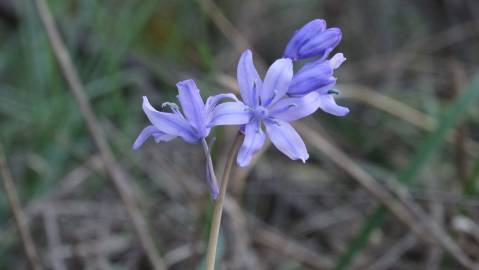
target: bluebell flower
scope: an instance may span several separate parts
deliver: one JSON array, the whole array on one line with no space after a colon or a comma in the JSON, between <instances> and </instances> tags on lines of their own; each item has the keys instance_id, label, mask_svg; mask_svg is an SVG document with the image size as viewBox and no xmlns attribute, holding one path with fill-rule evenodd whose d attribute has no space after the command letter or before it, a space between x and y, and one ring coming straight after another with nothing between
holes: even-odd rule
<instances>
[{"instance_id":1,"label":"bluebell flower","mask_svg":"<svg viewBox=\"0 0 479 270\"><path fill-rule=\"evenodd\" d=\"M216 124L228 124L228 114L220 114L222 107L217 108L220 101L227 98L237 100L236 96L232 93L220 94L215 96L209 97L205 104L201 97L198 88L193 80L187 80L177 83L179 95L177 97L184 113L180 112L180 108L175 103L167 102L163 103L161 107L170 109L172 112L162 112L155 109L150 103L146 96L143 97L143 110L152 124L143 129L133 145L133 149L137 149L152 135L156 142L169 141L178 137L189 143L199 143L209 135L211 127ZM234 112L235 107L229 107L230 112Z\"/></svg>"},{"instance_id":2,"label":"bluebell flower","mask_svg":"<svg viewBox=\"0 0 479 270\"><path fill-rule=\"evenodd\" d=\"M338 28L326 28L326 22L321 19L315 19L305 25L294 33L292 37L288 43L284 52L284 57L292 59L294 61L311 58L313 57L326 58L329 54L339 43L342 37L342 31Z\"/></svg>"},{"instance_id":3,"label":"bluebell flower","mask_svg":"<svg viewBox=\"0 0 479 270\"><path fill-rule=\"evenodd\" d=\"M201 97L198 88L193 80L186 80L178 83L177 86L179 94L177 97L181 105L183 114L175 103L166 102L161 106L169 108L172 112L164 112L156 110L150 103L145 95L143 98L143 109L151 124L144 128L139 135L133 145L133 149L138 149L151 135L157 143L164 141L169 141L178 137L189 143L202 143L208 163L207 170L207 175L208 185L212 196L215 200L219 192L215 177L208 146L205 139L208 136L213 125L220 125L232 124L230 114L234 114L239 110L243 110L242 106L233 106L229 105L225 113L225 107L218 103L224 99L230 99L237 100L236 95L229 93L216 95L208 98L205 104Z\"/></svg>"},{"instance_id":4,"label":"bluebell flower","mask_svg":"<svg viewBox=\"0 0 479 270\"><path fill-rule=\"evenodd\" d=\"M338 116L343 116L349 112L349 109L337 105L334 100L334 96L338 92L332 88L336 85L336 79L333 75L334 70L338 68L346 59L342 53L336 53L331 59L327 60L320 59L306 64L295 74L292 80L287 93L289 96L296 97L302 96L312 92L316 92L321 95L323 105L321 109L326 112Z\"/></svg>"},{"instance_id":5,"label":"bluebell flower","mask_svg":"<svg viewBox=\"0 0 479 270\"><path fill-rule=\"evenodd\" d=\"M244 166L248 165L252 157L263 145L267 135L275 147L291 159L306 161L309 156L305 144L290 122L303 118L311 114L326 104L319 93L315 92L299 97L290 97L286 95L293 77L293 64L291 59L285 58L277 60L269 67L263 82L260 78L254 66L251 51L247 50L242 54L238 64L237 73L237 78L243 102L228 102L221 105L225 106L229 103L236 104L235 107L243 107L242 111L236 109L231 115L230 122L236 124L244 124L243 129L245 138L237 157L238 166ZM265 126L266 134L262 131Z\"/></svg>"}]
</instances>

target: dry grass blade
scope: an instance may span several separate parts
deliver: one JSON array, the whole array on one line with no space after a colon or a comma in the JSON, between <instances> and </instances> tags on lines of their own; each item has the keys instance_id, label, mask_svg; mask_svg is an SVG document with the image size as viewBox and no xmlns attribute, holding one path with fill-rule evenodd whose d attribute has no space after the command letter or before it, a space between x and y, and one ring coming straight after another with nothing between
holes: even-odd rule
<instances>
[{"instance_id":1,"label":"dry grass blade","mask_svg":"<svg viewBox=\"0 0 479 270\"><path fill-rule=\"evenodd\" d=\"M312 145L332 159L335 163L353 177L362 186L382 203L414 232L420 239L433 240L439 244L452 256L459 262L469 269L477 269L475 264L470 260L454 241L442 228L442 227L429 218L422 209L411 200L405 200L406 189L394 190L397 196L399 194L400 200L396 199L388 190L388 189L377 183L375 179L359 166L337 147L309 127L302 123L297 123L295 126L304 137ZM414 213L420 213L422 216L415 217Z\"/></svg>"},{"instance_id":2,"label":"dry grass blade","mask_svg":"<svg viewBox=\"0 0 479 270\"><path fill-rule=\"evenodd\" d=\"M397 117L423 130L432 131L437 127L437 121L436 119L421 112L393 98L382 94L367 87L358 85L338 85L338 88L341 89L341 98L347 98L359 101ZM479 149L479 144L470 138L465 138L466 147L467 146L465 150L472 156L476 156ZM452 132L448 138L448 143L455 143L456 131Z\"/></svg>"},{"instance_id":3,"label":"dry grass blade","mask_svg":"<svg viewBox=\"0 0 479 270\"><path fill-rule=\"evenodd\" d=\"M103 134L93 111L85 93L84 87L72 62L68 52L60 36L45 0L35 0L34 3L48 37L49 41L64 77L67 82L93 139L100 152L103 163L108 174L119 194L126 208L131 221L143 247L148 257L154 268L158 270L166 268L162 259L159 255L152 240L153 238L148 231L145 220L139 209L131 186L124 171L120 167L115 160L111 150Z\"/></svg>"},{"instance_id":4,"label":"dry grass blade","mask_svg":"<svg viewBox=\"0 0 479 270\"><path fill-rule=\"evenodd\" d=\"M200 0L199 3L202 8L217 26L225 37L235 46L238 51L241 51L249 47L249 43L236 29L231 23L224 15L217 5L211 0Z\"/></svg>"},{"instance_id":5,"label":"dry grass blade","mask_svg":"<svg viewBox=\"0 0 479 270\"><path fill-rule=\"evenodd\" d=\"M327 269L332 269L333 263L331 259L321 255L305 247L299 243L270 228L262 226L255 229L253 241L263 246L273 250L283 255L291 258L312 269L322 270Z\"/></svg>"},{"instance_id":6,"label":"dry grass blade","mask_svg":"<svg viewBox=\"0 0 479 270\"><path fill-rule=\"evenodd\" d=\"M404 254L415 245L416 245L417 241L413 234L408 234L405 236L392 246L390 250L380 258L371 265L369 267L370 270L382 270L391 269Z\"/></svg>"},{"instance_id":7,"label":"dry grass blade","mask_svg":"<svg viewBox=\"0 0 479 270\"><path fill-rule=\"evenodd\" d=\"M13 180L13 179L7 165L6 159L3 150L2 146L0 144L0 170L3 181L5 192L12 211L14 216L15 222L17 227L29 262L33 270L40 270L42 269L36 248L35 247L32 237L28 228L27 221L21 207Z\"/></svg>"}]
</instances>

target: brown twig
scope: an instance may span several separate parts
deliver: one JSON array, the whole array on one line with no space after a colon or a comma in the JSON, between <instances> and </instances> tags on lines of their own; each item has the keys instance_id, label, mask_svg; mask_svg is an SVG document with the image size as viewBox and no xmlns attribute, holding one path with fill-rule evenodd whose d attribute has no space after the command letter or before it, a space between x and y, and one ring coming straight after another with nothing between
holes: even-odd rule
<instances>
[{"instance_id":1,"label":"brown twig","mask_svg":"<svg viewBox=\"0 0 479 270\"><path fill-rule=\"evenodd\" d=\"M34 0L37 12L42 22L60 69L67 83L85 121L88 129L99 151L108 175L119 194L121 199L127 210L129 217L143 247L151 263L156 270L166 269L165 265L162 259L159 255L152 240L153 238L147 228L145 220L139 209L133 193L133 189L128 181L126 174L120 167L115 160L111 150L102 132L97 119L93 111L85 93L84 87L72 62L68 52L62 40L45 0Z\"/></svg>"},{"instance_id":2,"label":"brown twig","mask_svg":"<svg viewBox=\"0 0 479 270\"><path fill-rule=\"evenodd\" d=\"M14 216L15 222L18 230L30 265L33 270L40 270L42 269L38 255L31 235L27 223L26 218L23 212L20 204L15 186L10 172L8 168L6 159L1 144L0 146L0 169L3 181L5 192Z\"/></svg>"},{"instance_id":3,"label":"brown twig","mask_svg":"<svg viewBox=\"0 0 479 270\"><path fill-rule=\"evenodd\" d=\"M287 237L273 229L265 225L259 225L258 220L251 220L256 223L255 225L253 241L256 243L273 250L285 256L289 257L302 264L312 269L321 270L334 268L332 259L323 255L319 254L304 246L299 242Z\"/></svg>"},{"instance_id":4,"label":"brown twig","mask_svg":"<svg viewBox=\"0 0 479 270\"><path fill-rule=\"evenodd\" d=\"M206 258L206 270L214 270L215 261L216 255L217 244L219 235L220 226L224 203L232 166L236 158L237 153L240 147L243 140L244 136L239 130L233 144L230 150L223 174L222 180L220 184L220 194L218 198L215 203L210 233Z\"/></svg>"}]
</instances>

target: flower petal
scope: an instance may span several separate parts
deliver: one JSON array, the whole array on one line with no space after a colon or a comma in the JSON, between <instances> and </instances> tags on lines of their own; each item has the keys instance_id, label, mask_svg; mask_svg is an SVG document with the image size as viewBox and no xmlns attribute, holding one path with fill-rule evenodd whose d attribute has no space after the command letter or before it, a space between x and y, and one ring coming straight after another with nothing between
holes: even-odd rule
<instances>
[{"instance_id":1,"label":"flower petal","mask_svg":"<svg viewBox=\"0 0 479 270\"><path fill-rule=\"evenodd\" d=\"M154 136L156 142L158 143L161 141L169 141L175 138L176 136L163 133L154 126L153 125L149 125L142 130L137 138L134 143L132 148L135 150L139 149L150 136Z\"/></svg>"},{"instance_id":2,"label":"flower petal","mask_svg":"<svg viewBox=\"0 0 479 270\"><path fill-rule=\"evenodd\" d=\"M343 53L336 53L329 61L330 64L333 69L335 69L339 68L342 64L343 62L347 60L344 56Z\"/></svg>"},{"instance_id":3,"label":"flower petal","mask_svg":"<svg viewBox=\"0 0 479 270\"><path fill-rule=\"evenodd\" d=\"M277 102L270 110L270 116L274 118L289 122L297 120L305 117L315 112L319 107L322 104L320 98L320 94L316 92L313 92L302 97L296 98L285 98Z\"/></svg>"},{"instance_id":4,"label":"flower petal","mask_svg":"<svg viewBox=\"0 0 479 270\"><path fill-rule=\"evenodd\" d=\"M294 61L299 60L301 57L299 53L302 46L311 39L322 32L326 29L326 22L321 19L315 19L305 25L300 29L295 32L293 36L289 41L284 52L284 57L290 58Z\"/></svg>"},{"instance_id":5,"label":"flower petal","mask_svg":"<svg viewBox=\"0 0 479 270\"><path fill-rule=\"evenodd\" d=\"M303 141L299 135L293 127L288 123L284 121L278 121L274 122L270 121L265 121L266 130L269 137L271 141L276 147L279 150L286 155L291 159L295 160L299 159L305 162L309 157L306 147Z\"/></svg>"},{"instance_id":6,"label":"flower petal","mask_svg":"<svg viewBox=\"0 0 479 270\"><path fill-rule=\"evenodd\" d=\"M336 83L336 79L333 75L333 68L328 60L316 60L318 61L311 62L303 66L295 75L292 80L288 90L288 94L292 96L299 96L307 94L314 91L318 91L321 93L325 93L333 87Z\"/></svg>"},{"instance_id":7,"label":"flower petal","mask_svg":"<svg viewBox=\"0 0 479 270\"><path fill-rule=\"evenodd\" d=\"M205 106L199 92L199 90L194 81L190 79L191 80L185 80L177 83L178 92L179 92L178 98L180 102L183 111L187 119L190 123L197 131L200 137L205 137L207 134L205 119L206 115L205 110Z\"/></svg>"},{"instance_id":8,"label":"flower petal","mask_svg":"<svg viewBox=\"0 0 479 270\"><path fill-rule=\"evenodd\" d=\"M315 36L303 44L299 49L298 54L301 59L305 59L309 58L314 57L324 58L328 56L331 51L338 45L341 40L342 36L342 31L338 28L330 28L326 30Z\"/></svg>"},{"instance_id":9,"label":"flower petal","mask_svg":"<svg viewBox=\"0 0 479 270\"><path fill-rule=\"evenodd\" d=\"M222 125L241 125L245 124L249 122L251 117L251 114L246 105L239 101L237 102L229 102L223 103L215 107L212 114L213 115L211 120L208 124L208 127Z\"/></svg>"},{"instance_id":10,"label":"flower petal","mask_svg":"<svg viewBox=\"0 0 479 270\"><path fill-rule=\"evenodd\" d=\"M270 67L267 72L265 77L260 95L261 101L261 105L266 107L270 104L274 104L278 100L285 95L288 90L291 80L293 76L293 64L291 60L292 59L284 58L275 61Z\"/></svg>"},{"instance_id":11,"label":"flower petal","mask_svg":"<svg viewBox=\"0 0 479 270\"><path fill-rule=\"evenodd\" d=\"M219 189L212 160L211 157L211 153L208 145L205 139L202 139L202 144L205 156L206 162L206 179L208 188L213 199L214 200L216 200L219 194Z\"/></svg>"},{"instance_id":12,"label":"flower petal","mask_svg":"<svg viewBox=\"0 0 479 270\"><path fill-rule=\"evenodd\" d=\"M262 82L259 76L257 71L254 66L252 56L252 52L249 50L247 50L242 53L237 68L237 79L241 95L244 103L252 107L256 106L259 101L258 93L262 88Z\"/></svg>"},{"instance_id":13,"label":"flower petal","mask_svg":"<svg viewBox=\"0 0 479 270\"><path fill-rule=\"evenodd\" d=\"M245 138L237 156L237 163L240 167L244 167L248 165L251 160L252 156L261 149L264 143L265 139L265 135L261 128L261 122L257 121L253 121L245 125Z\"/></svg>"},{"instance_id":14,"label":"flower petal","mask_svg":"<svg viewBox=\"0 0 479 270\"><path fill-rule=\"evenodd\" d=\"M214 110L218 103L224 99L231 99L235 101L238 101L238 98L232 93L222 93L214 96L211 96L207 98L205 106L205 109L208 115L209 114Z\"/></svg>"},{"instance_id":15,"label":"flower petal","mask_svg":"<svg viewBox=\"0 0 479 270\"><path fill-rule=\"evenodd\" d=\"M186 141L190 143L194 143L198 141L200 137L193 129L189 123L178 113L172 113L160 112L153 108L145 95L143 98L143 104L142 106L145 113L152 124L160 131L166 134L175 136L179 136Z\"/></svg>"},{"instance_id":16,"label":"flower petal","mask_svg":"<svg viewBox=\"0 0 479 270\"><path fill-rule=\"evenodd\" d=\"M349 113L350 110L348 108L337 105L334 99L333 94L322 94L324 95L320 95L319 102L319 107L325 112L338 116L344 116Z\"/></svg>"}]
</instances>

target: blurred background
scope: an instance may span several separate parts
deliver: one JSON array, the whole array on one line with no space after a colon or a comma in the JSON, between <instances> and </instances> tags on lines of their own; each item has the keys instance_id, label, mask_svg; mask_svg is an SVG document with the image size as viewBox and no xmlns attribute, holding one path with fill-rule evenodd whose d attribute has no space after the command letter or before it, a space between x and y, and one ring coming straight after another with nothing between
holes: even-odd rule
<instances>
[{"instance_id":1,"label":"blurred background","mask_svg":"<svg viewBox=\"0 0 479 270\"><path fill-rule=\"evenodd\" d=\"M479 62L479 2L475 0L299 1L277 0L254 1L92 0L48 0L48 4L76 67L101 128L136 197L157 250L168 269L202 269L213 205L204 183L204 163L201 148L178 140L156 145L151 139L138 151L131 151L132 142L148 122L141 109L141 96L146 95L157 109L165 101L176 101L176 82L190 77L196 80L203 96L234 90L237 61L242 50L252 48L261 74L282 52L293 31L312 19L321 18L343 30L343 40L335 52L343 52L348 59L336 73L341 93L337 102L352 109L348 116L340 118L319 112L298 124L311 156L306 164L290 160L272 147L265 147L250 168L234 170L225 210L218 253L220 269L466 269L458 258L479 259L479 200L477 196L479 169L479 110L475 98L479 88L474 78ZM1 0L0 6L0 140L7 167L11 172L42 266L46 269L152 269L88 130L58 66L32 0ZM3 187L0 196L0 269L30 269ZM379 205L386 203L365 186L368 180L392 194L394 202L413 210L413 224L434 223L458 248L456 256L440 242L421 238L402 217ZM214 132L213 158L220 176L236 130L232 128L217 128Z\"/></svg>"}]
</instances>

